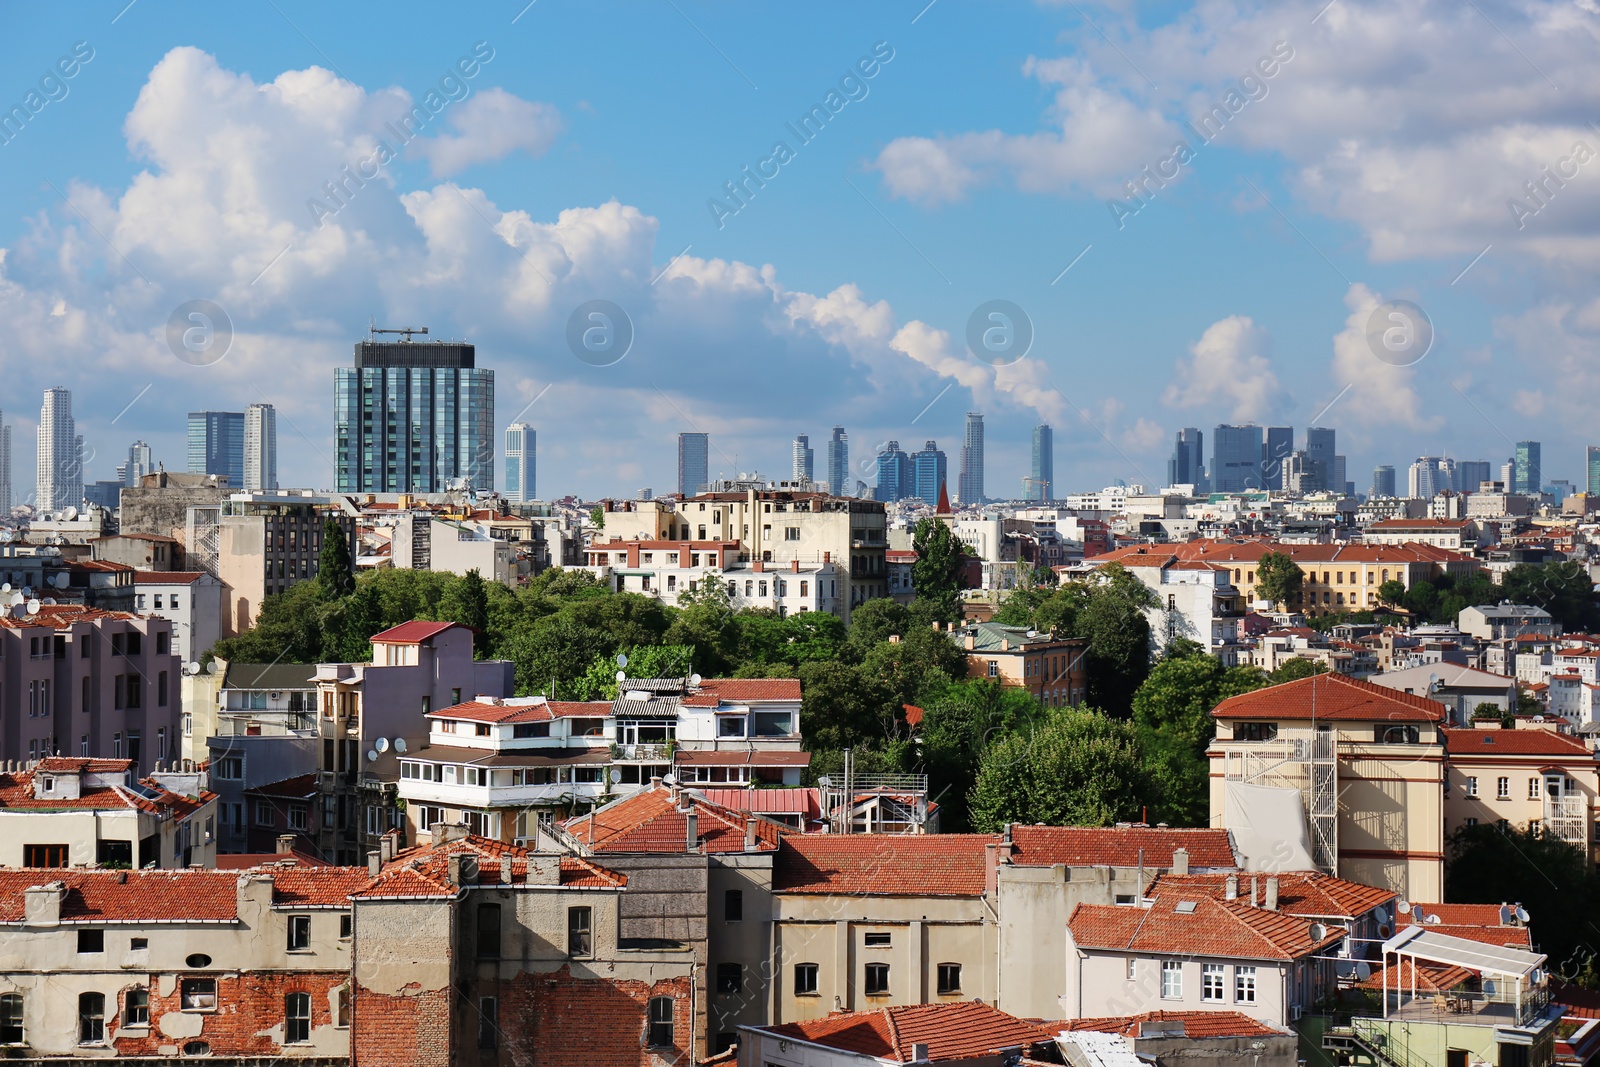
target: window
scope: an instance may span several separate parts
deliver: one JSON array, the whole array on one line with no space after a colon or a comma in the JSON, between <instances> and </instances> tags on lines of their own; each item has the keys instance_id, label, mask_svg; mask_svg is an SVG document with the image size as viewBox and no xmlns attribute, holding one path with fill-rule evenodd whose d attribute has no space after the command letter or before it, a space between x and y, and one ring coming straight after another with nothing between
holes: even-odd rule
<instances>
[{"instance_id":1,"label":"window","mask_svg":"<svg viewBox=\"0 0 1600 1067\"><path fill-rule=\"evenodd\" d=\"M880 963L870 963L865 966L865 986L864 991L866 995L888 995L890 990L890 968L888 964Z\"/></svg>"},{"instance_id":2,"label":"window","mask_svg":"<svg viewBox=\"0 0 1600 1067\"><path fill-rule=\"evenodd\" d=\"M212 959L209 955L202 953L194 953L187 956L185 960L186 967L197 969L207 967L211 965Z\"/></svg>"},{"instance_id":3,"label":"window","mask_svg":"<svg viewBox=\"0 0 1600 1067\"><path fill-rule=\"evenodd\" d=\"M104 1014L105 1000L104 995L98 992L84 992L79 995L79 1045L95 1045L102 1044L104 1040Z\"/></svg>"},{"instance_id":4,"label":"window","mask_svg":"<svg viewBox=\"0 0 1600 1067\"><path fill-rule=\"evenodd\" d=\"M1266 722L1246 722L1237 725L1234 732L1234 740L1261 742L1274 740L1278 732L1278 724Z\"/></svg>"},{"instance_id":5,"label":"window","mask_svg":"<svg viewBox=\"0 0 1600 1067\"><path fill-rule=\"evenodd\" d=\"M166 655L170 654L170 632L158 632L155 636L156 655ZM173 595L171 598L171 608L178 608L177 596Z\"/></svg>"},{"instance_id":6,"label":"window","mask_svg":"<svg viewBox=\"0 0 1600 1067\"><path fill-rule=\"evenodd\" d=\"M940 963L937 969L937 994L942 995L955 995L961 993L961 965L956 963Z\"/></svg>"},{"instance_id":7,"label":"window","mask_svg":"<svg viewBox=\"0 0 1600 1067\"><path fill-rule=\"evenodd\" d=\"M64 844L26 844L24 848L25 866L30 867L63 868L68 867L68 846Z\"/></svg>"},{"instance_id":8,"label":"window","mask_svg":"<svg viewBox=\"0 0 1600 1067\"><path fill-rule=\"evenodd\" d=\"M649 1000L648 1011L647 1044L651 1047L672 1047L674 1042L674 1028L673 1021L674 1007L672 997L654 997Z\"/></svg>"},{"instance_id":9,"label":"window","mask_svg":"<svg viewBox=\"0 0 1600 1067\"><path fill-rule=\"evenodd\" d=\"M164 671L158 672L157 683L157 705L160 707L166 707L168 703L168 674Z\"/></svg>"},{"instance_id":10,"label":"window","mask_svg":"<svg viewBox=\"0 0 1600 1067\"><path fill-rule=\"evenodd\" d=\"M1182 962L1175 960L1164 960L1161 964L1161 999L1182 999Z\"/></svg>"},{"instance_id":11,"label":"window","mask_svg":"<svg viewBox=\"0 0 1600 1067\"><path fill-rule=\"evenodd\" d=\"M130 951L143 951L148 949L148 939L143 937L135 937L130 939L129 947Z\"/></svg>"},{"instance_id":12,"label":"window","mask_svg":"<svg viewBox=\"0 0 1600 1067\"><path fill-rule=\"evenodd\" d=\"M311 930L311 919L309 915L292 915L288 917L287 936L287 950L292 951L306 951L310 950Z\"/></svg>"},{"instance_id":13,"label":"window","mask_svg":"<svg viewBox=\"0 0 1600 1067\"><path fill-rule=\"evenodd\" d=\"M999 665L997 660L989 660L987 666L987 671L988 677L993 678L999 677Z\"/></svg>"},{"instance_id":14,"label":"window","mask_svg":"<svg viewBox=\"0 0 1600 1067\"><path fill-rule=\"evenodd\" d=\"M1225 980L1225 967L1220 964L1202 964L1202 980L1201 1001L1206 1002L1215 1002L1219 1003L1224 1000Z\"/></svg>"},{"instance_id":15,"label":"window","mask_svg":"<svg viewBox=\"0 0 1600 1067\"><path fill-rule=\"evenodd\" d=\"M479 999L478 1032L478 1049L495 1050L498 1046L498 997L483 997Z\"/></svg>"},{"instance_id":16,"label":"window","mask_svg":"<svg viewBox=\"0 0 1600 1067\"><path fill-rule=\"evenodd\" d=\"M262 827L272 827L275 823L275 814L271 803L263 800L258 800L255 805L255 825Z\"/></svg>"},{"instance_id":17,"label":"window","mask_svg":"<svg viewBox=\"0 0 1600 1067\"><path fill-rule=\"evenodd\" d=\"M717 720L718 738L741 738L746 736L746 721L744 716L719 716Z\"/></svg>"},{"instance_id":18,"label":"window","mask_svg":"<svg viewBox=\"0 0 1600 1067\"><path fill-rule=\"evenodd\" d=\"M215 978L187 978L182 980L180 987L180 1009L184 1011L197 1012L206 1012L215 1011L217 1005L216 982Z\"/></svg>"},{"instance_id":19,"label":"window","mask_svg":"<svg viewBox=\"0 0 1600 1067\"><path fill-rule=\"evenodd\" d=\"M1538 777L1532 777L1528 779L1528 800L1537 800L1541 799L1541 793L1542 779Z\"/></svg>"},{"instance_id":20,"label":"window","mask_svg":"<svg viewBox=\"0 0 1600 1067\"><path fill-rule=\"evenodd\" d=\"M16 993L0 994L0 1044L25 1044L24 1019L24 1002L22 994Z\"/></svg>"},{"instance_id":21,"label":"window","mask_svg":"<svg viewBox=\"0 0 1600 1067\"><path fill-rule=\"evenodd\" d=\"M481 903L477 909L477 927L476 956L480 959L498 959L501 954L501 909L498 903Z\"/></svg>"},{"instance_id":22,"label":"window","mask_svg":"<svg viewBox=\"0 0 1600 1067\"><path fill-rule=\"evenodd\" d=\"M243 780L243 756L224 756L217 761L217 775L220 779L231 780Z\"/></svg>"},{"instance_id":23,"label":"window","mask_svg":"<svg viewBox=\"0 0 1600 1067\"><path fill-rule=\"evenodd\" d=\"M1235 1003L1241 1003L1252 1004L1256 1002L1256 966L1235 966Z\"/></svg>"},{"instance_id":24,"label":"window","mask_svg":"<svg viewBox=\"0 0 1600 1067\"><path fill-rule=\"evenodd\" d=\"M550 734L550 723L546 722L530 723L515 724L513 728L513 735L516 739L539 738L548 738Z\"/></svg>"},{"instance_id":25,"label":"window","mask_svg":"<svg viewBox=\"0 0 1600 1067\"><path fill-rule=\"evenodd\" d=\"M568 955L575 958L583 958L592 955L592 912L589 906L576 906L568 908Z\"/></svg>"},{"instance_id":26,"label":"window","mask_svg":"<svg viewBox=\"0 0 1600 1067\"><path fill-rule=\"evenodd\" d=\"M1133 958L1128 958L1126 961L1125 977L1127 981L1134 981L1136 978L1136 960Z\"/></svg>"},{"instance_id":27,"label":"window","mask_svg":"<svg viewBox=\"0 0 1600 1067\"><path fill-rule=\"evenodd\" d=\"M724 896L724 912L725 921L732 922L742 921L742 890L726 890Z\"/></svg>"},{"instance_id":28,"label":"window","mask_svg":"<svg viewBox=\"0 0 1600 1067\"><path fill-rule=\"evenodd\" d=\"M1479 795L1478 790L1478 780L1476 776L1467 776L1465 786L1465 795L1468 797L1476 797Z\"/></svg>"},{"instance_id":29,"label":"window","mask_svg":"<svg viewBox=\"0 0 1600 1067\"><path fill-rule=\"evenodd\" d=\"M736 995L742 992L743 982L742 965L738 963L722 963L717 965L716 980L716 990L719 995Z\"/></svg>"},{"instance_id":30,"label":"window","mask_svg":"<svg viewBox=\"0 0 1600 1067\"><path fill-rule=\"evenodd\" d=\"M121 1024L125 1027L143 1027L149 1025L149 1002L148 989L138 987L125 992Z\"/></svg>"},{"instance_id":31,"label":"window","mask_svg":"<svg viewBox=\"0 0 1600 1067\"><path fill-rule=\"evenodd\" d=\"M1509 777L1499 777L1497 780L1497 799L1502 800L1510 800L1510 792Z\"/></svg>"},{"instance_id":32,"label":"window","mask_svg":"<svg viewBox=\"0 0 1600 1067\"><path fill-rule=\"evenodd\" d=\"M1392 744L1417 744L1420 740L1420 732L1417 726L1403 725L1380 726L1376 728L1376 736L1375 740L1379 743Z\"/></svg>"},{"instance_id":33,"label":"window","mask_svg":"<svg viewBox=\"0 0 1600 1067\"><path fill-rule=\"evenodd\" d=\"M802 963L794 965L794 995L812 996L817 995L819 968L816 963Z\"/></svg>"},{"instance_id":34,"label":"window","mask_svg":"<svg viewBox=\"0 0 1600 1067\"><path fill-rule=\"evenodd\" d=\"M308 814L306 804L294 804L289 806L287 814L287 824L290 829L303 831L307 829L308 821Z\"/></svg>"},{"instance_id":35,"label":"window","mask_svg":"<svg viewBox=\"0 0 1600 1067\"><path fill-rule=\"evenodd\" d=\"M864 943L866 947L889 947L892 942L892 936L890 932L884 931L877 932L867 932L864 936Z\"/></svg>"},{"instance_id":36,"label":"window","mask_svg":"<svg viewBox=\"0 0 1600 1067\"><path fill-rule=\"evenodd\" d=\"M347 912L339 915L339 936L341 940L347 940L351 938L353 933L353 918L351 914Z\"/></svg>"},{"instance_id":37,"label":"window","mask_svg":"<svg viewBox=\"0 0 1600 1067\"><path fill-rule=\"evenodd\" d=\"M311 998L309 993L296 992L288 994L285 998L285 1021L284 1044L302 1044L310 1042Z\"/></svg>"},{"instance_id":38,"label":"window","mask_svg":"<svg viewBox=\"0 0 1600 1067\"><path fill-rule=\"evenodd\" d=\"M91 954L104 953L104 929L93 928L95 929L80 929L77 933L77 951L81 954Z\"/></svg>"},{"instance_id":39,"label":"window","mask_svg":"<svg viewBox=\"0 0 1600 1067\"><path fill-rule=\"evenodd\" d=\"M131 631L127 634L126 643L128 656L139 656L141 653L141 641L142 635L136 631Z\"/></svg>"}]
</instances>

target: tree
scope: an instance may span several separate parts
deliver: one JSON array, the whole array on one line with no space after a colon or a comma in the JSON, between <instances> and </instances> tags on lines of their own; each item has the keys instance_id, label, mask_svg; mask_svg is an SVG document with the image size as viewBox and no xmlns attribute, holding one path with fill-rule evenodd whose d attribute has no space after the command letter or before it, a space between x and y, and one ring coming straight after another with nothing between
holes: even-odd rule
<instances>
[{"instance_id":1,"label":"tree","mask_svg":"<svg viewBox=\"0 0 1600 1067\"><path fill-rule=\"evenodd\" d=\"M925 712L917 740L922 769L929 775L930 795L940 804L940 824L942 832L964 832L971 829L967 800L975 783L981 757L990 742L1030 728L1043 717L1044 707L1024 690L987 679L970 679L947 684L942 691L925 696L920 703Z\"/></svg>"},{"instance_id":2,"label":"tree","mask_svg":"<svg viewBox=\"0 0 1600 1067\"><path fill-rule=\"evenodd\" d=\"M1154 593L1119 563L1100 568L1095 581L1078 590L1064 590L1058 599L1071 614L1070 632L1089 641L1085 656L1088 703L1116 717L1129 715L1133 695L1150 670L1150 627L1144 612L1159 605ZM1042 618L1057 597L1035 613Z\"/></svg>"},{"instance_id":3,"label":"tree","mask_svg":"<svg viewBox=\"0 0 1600 1067\"><path fill-rule=\"evenodd\" d=\"M891 635L906 635L911 624L911 617L906 607L890 598L875 598L864 602L851 610L851 621L848 634L848 643L859 653L888 640ZM924 621L919 627L931 629L931 625Z\"/></svg>"},{"instance_id":4,"label":"tree","mask_svg":"<svg viewBox=\"0 0 1600 1067\"><path fill-rule=\"evenodd\" d=\"M1258 595L1283 608L1299 601L1303 583L1303 573L1291 556L1283 552L1271 551L1262 555L1256 566L1257 575L1256 588Z\"/></svg>"},{"instance_id":5,"label":"tree","mask_svg":"<svg viewBox=\"0 0 1600 1067\"><path fill-rule=\"evenodd\" d=\"M1287 660L1268 676L1268 684L1275 685L1329 672L1325 664L1303 657L1296 656Z\"/></svg>"},{"instance_id":6,"label":"tree","mask_svg":"<svg viewBox=\"0 0 1600 1067\"><path fill-rule=\"evenodd\" d=\"M810 747L824 749L840 749L882 744L889 737L883 721L883 711L887 703L881 690L863 677L857 669L837 661L820 661L803 664L798 671L802 687L801 731Z\"/></svg>"},{"instance_id":7,"label":"tree","mask_svg":"<svg viewBox=\"0 0 1600 1067\"><path fill-rule=\"evenodd\" d=\"M1146 796L1142 761L1132 724L1116 721L1093 709L1054 708L1033 732L1008 734L985 749L970 797L971 825L980 832L995 832L1010 822L1089 826L1104 826L1138 817Z\"/></svg>"},{"instance_id":8,"label":"tree","mask_svg":"<svg viewBox=\"0 0 1600 1067\"><path fill-rule=\"evenodd\" d=\"M1245 666L1228 667L1208 655L1168 656L1157 663L1133 697L1132 710L1146 775L1150 780L1155 819L1183 826L1206 825L1210 801L1208 745L1216 733L1212 710L1227 698L1268 685L1267 676L1257 668Z\"/></svg>"},{"instance_id":9,"label":"tree","mask_svg":"<svg viewBox=\"0 0 1600 1067\"><path fill-rule=\"evenodd\" d=\"M917 600L926 600L943 621L954 621L957 616L961 578L967 556L965 547L955 536L949 525L924 517L918 521L913 534L913 547L918 557L912 567L912 579Z\"/></svg>"},{"instance_id":10,"label":"tree","mask_svg":"<svg viewBox=\"0 0 1600 1067\"><path fill-rule=\"evenodd\" d=\"M344 529L338 521L330 517L324 521L317 579L317 587L322 599L332 601L348 595L354 590L355 583L348 540Z\"/></svg>"},{"instance_id":11,"label":"tree","mask_svg":"<svg viewBox=\"0 0 1600 1067\"><path fill-rule=\"evenodd\" d=\"M1501 590L1504 597L1516 603L1537 605L1543 608L1569 632L1590 632L1600 621L1600 614L1597 610L1593 584L1584 565L1576 560L1539 565L1522 564L1512 568L1502 577Z\"/></svg>"},{"instance_id":12,"label":"tree","mask_svg":"<svg viewBox=\"0 0 1600 1067\"><path fill-rule=\"evenodd\" d=\"M1406 592L1406 588L1403 582L1397 579L1391 579L1379 585L1378 592L1380 600L1385 604L1398 607L1403 605Z\"/></svg>"},{"instance_id":13,"label":"tree","mask_svg":"<svg viewBox=\"0 0 1600 1067\"><path fill-rule=\"evenodd\" d=\"M486 584L476 568L469 570L465 576L452 583L441 600L440 613L443 620L456 623L474 630L474 654L480 658L487 653L491 645L489 626L489 596Z\"/></svg>"},{"instance_id":14,"label":"tree","mask_svg":"<svg viewBox=\"0 0 1600 1067\"><path fill-rule=\"evenodd\" d=\"M590 522L593 527L598 530L603 530L605 526L605 511L602 506L597 505L590 509L589 516Z\"/></svg>"}]
</instances>

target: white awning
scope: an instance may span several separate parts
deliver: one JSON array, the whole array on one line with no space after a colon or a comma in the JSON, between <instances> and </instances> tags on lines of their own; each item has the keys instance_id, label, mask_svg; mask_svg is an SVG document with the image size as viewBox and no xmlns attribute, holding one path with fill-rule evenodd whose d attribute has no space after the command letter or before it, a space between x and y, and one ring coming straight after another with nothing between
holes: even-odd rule
<instances>
[{"instance_id":1,"label":"white awning","mask_svg":"<svg viewBox=\"0 0 1600 1067\"><path fill-rule=\"evenodd\" d=\"M1547 955L1510 947L1496 946L1473 940L1448 935L1416 926L1410 926L1383 944L1383 951L1386 956L1393 953L1439 963L1467 968L1478 972L1513 977L1526 977L1546 963Z\"/></svg>"}]
</instances>

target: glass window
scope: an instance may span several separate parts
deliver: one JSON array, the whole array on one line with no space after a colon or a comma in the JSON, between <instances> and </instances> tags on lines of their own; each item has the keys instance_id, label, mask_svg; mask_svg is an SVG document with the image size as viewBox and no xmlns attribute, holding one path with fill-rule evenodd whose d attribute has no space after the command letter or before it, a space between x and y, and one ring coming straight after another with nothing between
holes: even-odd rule
<instances>
[{"instance_id":1,"label":"glass window","mask_svg":"<svg viewBox=\"0 0 1600 1067\"><path fill-rule=\"evenodd\" d=\"M865 966L865 986L864 991L866 995L888 995L890 988L890 968L888 964L882 963L870 963Z\"/></svg>"},{"instance_id":2,"label":"glass window","mask_svg":"<svg viewBox=\"0 0 1600 1067\"><path fill-rule=\"evenodd\" d=\"M311 920L309 915L292 915L288 917L287 942L287 950L292 951L306 951L310 949L311 929Z\"/></svg>"},{"instance_id":3,"label":"glass window","mask_svg":"<svg viewBox=\"0 0 1600 1067\"><path fill-rule=\"evenodd\" d=\"M817 995L817 990L819 967L816 963L799 963L794 966L794 995Z\"/></svg>"},{"instance_id":4,"label":"glass window","mask_svg":"<svg viewBox=\"0 0 1600 1067\"><path fill-rule=\"evenodd\" d=\"M716 980L716 990L719 995L735 995L741 993L743 984L742 965L738 963L722 963L717 965Z\"/></svg>"},{"instance_id":5,"label":"glass window","mask_svg":"<svg viewBox=\"0 0 1600 1067\"><path fill-rule=\"evenodd\" d=\"M937 994L942 995L950 995L959 994L961 990L961 965L956 963L940 963L937 969Z\"/></svg>"},{"instance_id":6,"label":"glass window","mask_svg":"<svg viewBox=\"0 0 1600 1067\"><path fill-rule=\"evenodd\" d=\"M671 997L654 997L649 1000L648 1014L647 1045L659 1048L672 1047L674 1043L674 1005Z\"/></svg>"},{"instance_id":7,"label":"glass window","mask_svg":"<svg viewBox=\"0 0 1600 1067\"><path fill-rule=\"evenodd\" d=\"M481 903L477 909L477 931L476 956L480 959L498 959L501 954L501 909L498 903Z\"/></svg>"},{"instance_id":8,"label":"glass window","mask_svg":"<svg viewBox=\"0 0 1600 1067\"><path fill-rule=\"evenodd\" d=\"M568 908L568 955L575 958L584 958L592 955L592 912L589 906L577 906Z\"/></svg>"},{"instance_id":9,"label":"glass window","mask_svg":"<svg viewBox=\"0 0 1600 1067\"><path fill-rule=\"evenodd\" d=\"M180 988L180 1006L183 1011L205 1012L214 1011L217 1005L216 990L216 980L212 978L187 978L182 980Z\"/></svg>"},{"instance_id":10,"label":"glass window","mask_svg":"<svg viewBox=\"0 0 1600 1067\"><path fill-rule=\"evenodd\" d=\"M1202 983L1201 1000L1207 1002L1220 1002L1224 1001L1225 979L1225 967L1220 964L1202 964Z\"/></svg>"},{"instance_id":11,"label":"glass window","mask_svg":"<svg viewBox=\"0 0 1600 1067\"><path fill-rule=\"evenodd\" d=\"M478 1032L478 1049L496 1049L498 1045L498 997L483 997L479 999Z\"/></svg>"},{"instance_id":12,"label":"glass window","mask_svg":"<svg viewBox=\"0 0 1600 1067\"><path fill-rule=\"evenodd\" d=\"M885 931L878 931L876 932L867 932L864 936L864 944L868 947L889 947L892 942L892 933Z\"/></svg>"},{"instance_id":13,"label":"glass window","mask_svg":"<svg viewBox=\"0 0 1600 1067\"><path fill-rule=\"evenodd\" d=\"M724 903L725 921L732 922L742 921L742 890L726 890L724 896Z\"/></svg>"},{"instance_id":14,"label":"glass window","mask_svg":"<svg viewBox=\"0 0 1600 1067\"><path fill-rule=\"evenodd\" d=\"M289 993L285 998L285 1044L301 1044L310 1042L311 1000L310 994L303 992Z\"/></svg>"},{"instance_id":15,"label":"glass window","mask_svg":"<svg viewBox=\"0 0 1600 1067\"><path fill-rule=\"evenodd\" d=\"M104 949L104 931L100 929L80 929L77 933L77 950L80 954L89 953L102 953Z\"/></svg>"},{"instance_id":16,"label":"glass window","mask_svg":"<svg viewBox=\"0 0 1600 1067\"><path fill-rule=\"evenodd\" d=\"M98 992L84 992L79 995L79 1045L94 1045L104 1043L104 1015L105 999L103 994Z\"/></svg>"},{"instance_id":17,"label":"glass window","mask_svg":"<svg viewBox=\"0 0 1600 1067\"><path fill-rule=\"evenodd\" d=\"M124 997L124 1001L122 1021L123 1026L147 1026L149 1022L149 998L147 989L140 987L128 990Z\"/></svg>"},{"instance_id":18,"label":"glass window","mask_svg":"<svg viewBox=\"0 0 1600 1067\"><path fill-rule=\"evenodd\" d=\"M1166 960L1161 962L1161 999L1182 999L1182 961Z\"/></svg>"},{"instance_id":19,"label":"glass window","mask_svg":"<svg viewBox=\"0 0 1600 1067\"><path fill-rule=\"evenodd\" d=\"M0 1044L25 1044L24 1019L24 1002L23 995L19 993L0 994Z\"/></svg>"},{"instance_id":20,"label":"glass window","mask_svg":"<svg viewBox=\"0 0 1600 1067\"><path fill-rule=\"evenodd\" d=\"M1256 1002L1256 966L1236 966L1235 971L1235 1003L1243 1003L1252 1004Z\"/></svg>"},{"instance_id":21,"label":"glass window","mask_svg":"<svg viewBox=\"0 0 1600 1067\"><path fill-rule=\"evenodd\" d=\"M1497 780L1497 799L1504 800L1510 799L1510 794L1509 777L1499 777Z\"/></svg>"}]
</instances>

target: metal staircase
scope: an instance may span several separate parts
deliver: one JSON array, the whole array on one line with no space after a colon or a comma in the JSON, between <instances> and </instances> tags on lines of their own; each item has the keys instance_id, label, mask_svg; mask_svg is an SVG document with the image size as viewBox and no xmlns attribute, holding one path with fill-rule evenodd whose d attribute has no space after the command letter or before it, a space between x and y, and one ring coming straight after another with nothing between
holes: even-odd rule
<instances>
[{"instance_id":1,"label":"metal staircase","mask_svg":"<svg viewBox=\"0 0 1600 1067\"><path fill-rule=\"evenodd\" d=\"M1392 1030L1370 1019L1353 1018L1348 1026L1331 1027L1322 1035L1322 1047L1325 1051L1365 1057L1380 1067L1440 1067L1430 1060L1412 1052L1405 1041Z\"/></svg>"}]
</instances>

